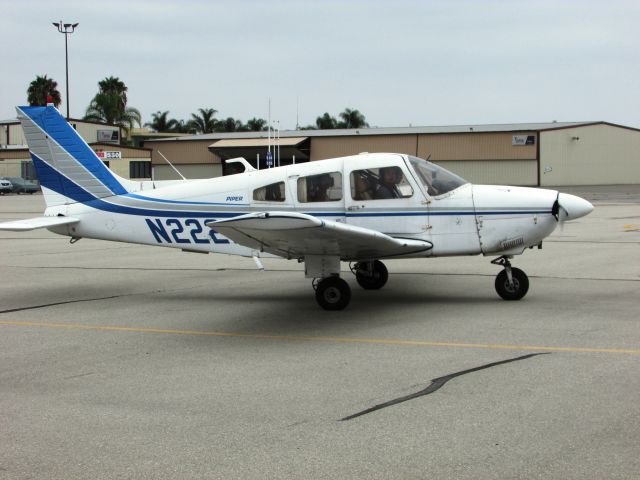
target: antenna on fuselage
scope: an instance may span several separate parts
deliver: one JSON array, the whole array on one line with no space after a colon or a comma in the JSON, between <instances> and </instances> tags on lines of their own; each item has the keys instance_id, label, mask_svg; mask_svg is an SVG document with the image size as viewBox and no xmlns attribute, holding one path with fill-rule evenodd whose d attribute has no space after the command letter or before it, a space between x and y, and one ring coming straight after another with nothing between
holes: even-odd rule
<instances>
[{"instance_id":1,"label":"antenna on fuselage","mask_svg":"<svg viewBox=\"0 0 640 480\"><path fill-rule=\"evenodd\" d=\"M158 153L171 167L183 180L187 180L173 164L158 150Z\"/></svg>"}]
</instances>

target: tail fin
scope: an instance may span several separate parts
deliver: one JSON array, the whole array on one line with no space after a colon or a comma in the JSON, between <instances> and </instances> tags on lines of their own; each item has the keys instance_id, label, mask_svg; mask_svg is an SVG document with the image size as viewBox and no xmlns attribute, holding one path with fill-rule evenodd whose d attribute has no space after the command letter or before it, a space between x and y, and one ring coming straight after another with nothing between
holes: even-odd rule
<instances>
[{"instance_id":1,"label":"tail fin","mask_svg":"<svg viewBox=\"0 0 640 480\"><path fill-rule=\"evenodd\" d=\"M100 198L129 193L129 181L117 176L109 170L77 132L64 118L53 105L43 106L25 106L16 108L44 194L47 206L62 205L79 202L85 202Z\"/></svg>"}]
</instances>

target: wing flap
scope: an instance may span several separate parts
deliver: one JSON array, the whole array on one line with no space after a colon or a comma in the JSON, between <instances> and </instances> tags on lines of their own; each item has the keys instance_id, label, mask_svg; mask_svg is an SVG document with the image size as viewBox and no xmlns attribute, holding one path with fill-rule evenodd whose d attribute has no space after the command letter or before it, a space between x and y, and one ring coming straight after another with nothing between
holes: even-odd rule
<instances>
[{"instance_id":1,"label":"wing flap","mask_svg":"<svg viewBox=\"0 0 640 480\"><path fill-rule=\"evenodd\" d=\"M54 217L40 217L13 221L0 223L0 231L29 231L37 229L78 223L81 220L71 217L58 216Z\"/></svg>"},{"instance_id":2,"label":"wing flap","mask_svg":"<svg viewBox=\"0 0 640 480\"><path fill-rule=\"evenodd\" d=\"M308 255L326 255L339 256L342 260L372 259L406 255L426 251L432 249L432 243L423 240L395 238L374 230L317 218L310 215L288 212L259 212L207 223L209 227L214 229L238 244L288 258L299 258Z\"/></svg>"}]
</instances>

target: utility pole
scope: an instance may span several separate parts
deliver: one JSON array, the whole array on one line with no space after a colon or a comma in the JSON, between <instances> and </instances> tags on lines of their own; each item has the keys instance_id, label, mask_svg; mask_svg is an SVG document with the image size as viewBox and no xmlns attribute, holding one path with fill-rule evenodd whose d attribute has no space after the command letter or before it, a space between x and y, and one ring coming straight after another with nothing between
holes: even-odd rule
<instances>
[{"instance_id":1,"label":"utility pole","mask_svg":"<svg viewBox=\"0 0 640 480\"><path fill-rule=\"evenodd\" d=\"M65 54L66 76L66 94L67 116L67 120L69 120L69 80L68 57L68 35L74 32L79 23L63 23L61 19L58 23L54 22L53 21L53 25L57 28L59 32L65 34Z\"/></svg>"}]
</instances>

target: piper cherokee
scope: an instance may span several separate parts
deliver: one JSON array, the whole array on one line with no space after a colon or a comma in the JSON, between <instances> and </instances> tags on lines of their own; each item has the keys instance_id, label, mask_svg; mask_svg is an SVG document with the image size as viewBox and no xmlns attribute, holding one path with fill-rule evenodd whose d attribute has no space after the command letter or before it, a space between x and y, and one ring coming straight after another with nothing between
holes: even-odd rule
<instances>
[{"instance_id":1,"label":"piper cherokee","mask_svg":"<svg viewBox=\"0 0 640 480\"><path fill-rule=\"evenodd\" d=\"M217 178L171 182L133 181L118 177L102 162L53 105L16 107L43 191L46 207L43 217L0 223L0 230L25 231L42 228L71 237L71 242L87 238L178 248L191 252L220 253L253 257L260 268L260 257L272 256L303 262L306 278L312 278L317 302L326 310L342 310L348 305L352 291L341 275L341 262L349 262L358 284L365 289L380 289L388 282L388 271L382 260L470 255L497 256L491 263L503 267L495 279L496 292L506 301L524 298L530 285L526 273L511 265L512 257L540 244L563 221L576 219L590 213L594 206L580 197L545 189L504 186L473 185L434 163L407 154L371 153L257 170L243 158L227 160L245 168L243 173Z\"/></svg>"}]
</instances>

